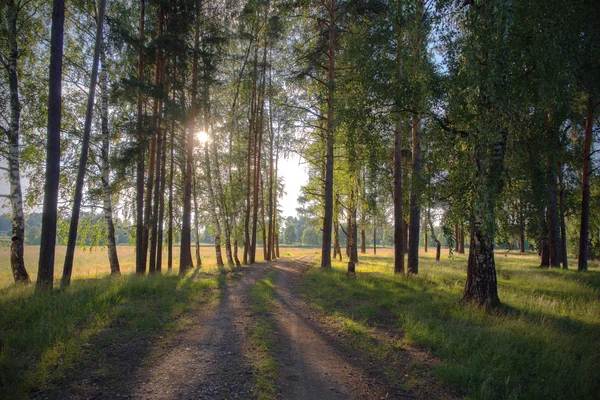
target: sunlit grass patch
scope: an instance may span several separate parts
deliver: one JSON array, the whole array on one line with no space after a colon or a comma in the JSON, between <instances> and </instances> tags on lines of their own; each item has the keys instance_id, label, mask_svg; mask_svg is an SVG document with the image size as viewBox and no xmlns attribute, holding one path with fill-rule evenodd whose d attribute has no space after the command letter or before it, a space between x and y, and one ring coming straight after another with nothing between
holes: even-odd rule
<instances>
[{"instance_id":1,"label":"sunlit grass patch","mask_svg":"<svg viewBox=\"0 0 600 400\"><path fill-rule=\"evenodd\" d=\"M254 376L255 382L255 396L259 399L264 400L277 398L275 387L275 382L277 378L277 366L275 358L275 331L272 323L268 315L274 302L274 282L276 270L272 270L261 280L254 285L251 291L252 309L254 313L254 318L250 330L250 337L252 345L252 350L250 353L250 358L255 372Z\"/></svg>"},{"instance_id":2,"label":"sunlit grass patch","mask_svg":"<svg viewBox=\"0 0 600 400\"><path fill-rule=\"evenodd\" d=\"M87 249L77 248L75 252L73 270L73 280L107 277L110 273L109 262L106 247L85 248ZM0 247L0 291L14 285L10 264L10 249L6 247ZM136 258L134 246L119 245L117 249L121 273L127 275L134 273ZM39 246L25 246L24 258L26 267L32 281L36 280L39 254ZM214 246L202 245L201 250L202 267L200 271L211 273L217 271L216 259ZM60 279L62 272L66 250L66 246L56 246L55 268L54 275L56 280ZM179 246L173 246L173 273L177 273L179 268ZM162 260L162 272L167 273L167 250L163 247ZM262 254L261 250L257 254L257 261L262 261ZM289 250L296 254L296 249ZM230 269L226 265L224 269Z\"/></svg>"},{"instance_id":3,"label":"sunlit grass patch","mask_svg":"<svg viewBox=\"0 0 600 400\"><path fill-rule=\"evenodd\" d=\"M314 267L305 278L304 290L314 305L335 318L354 321L343 328L359 339L373 325L390 318L399 331L404 331L406 341L423 345L445 361L437 367L438 376L459 390L464 390L474 398L594 398L600 389L600 371L592 366L600 362L600 273L594 270L584 274L571 271L539 269L537 256L500 252L496 256L500 298L504 305L501 310L491 313L459 303L466 276L466 255L456 255L453 260L444 255L440 262L435 262L432 252L420 256L419 277L394 276L391 250L385 249L376 256L360 254L356 280L345 277L346 262L335 262L331 272ZM354 346L366 352L376 351L375 345L362 339Z\"/></svg>"},{"instance_id":4,"label":"sunlit grass patch","mask_svg":"<svg viewBox=\"0 0 600 400\"><path fill-rule=\"evenodd\" d=\"M138 277L134 275L75 281L66 291L50 293L35 293L32 286L5 290L0 297L0 398L14 399L27 398L32 389L52 392L55 385L60 384L68 372L74 370L82 362L94 362L99 372L104 367L99 357L103 348L130 341L146 340L150 344L150 338L166 330L173 328L182 314L202 301L208 301L214 297L223 279L221 275L215 274L198 277L195 270L182 279L175 275Z\"/></svg>"}]
</instances>

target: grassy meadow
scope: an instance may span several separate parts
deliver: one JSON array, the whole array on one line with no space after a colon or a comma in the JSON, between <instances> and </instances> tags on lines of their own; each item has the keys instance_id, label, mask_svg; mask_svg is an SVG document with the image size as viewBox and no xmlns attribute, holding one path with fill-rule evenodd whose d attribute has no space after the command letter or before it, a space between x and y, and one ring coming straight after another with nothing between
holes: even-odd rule
<instances>
[{"instance_id":1,"label":"grassy meadow","mask_svg":"<svg viewBox=\"0 0 600 400\"><path fill-rule=\"evenodd\" d=\"M360 253L356 279L345 277L346 262L335 261L331 272L312 267L304 278L302 290L312 304L343 331L351 346L386 363L406 342L431 352L440 360L434 372L462 396L479 399L597 399L600 388L600 272L596 267L587 273L538 268L539 260L535 254L498 251L496 257L501 309L490 312L459 303L466 276L466 256L458 255L449 260L446 249L439 263L434 260L434 251L421 252L419 277L393 276L392 249L382 248L377 255ZM41 394L54 397L66 378L93 362L98 378L128 375L103 359L106 349L124 347L138 358L151 350L152 343L186 323L186 312L218 297L223 284L230 274L222 274L214 264L214 248L202 247L203 268L193 270L182 280L178 275L178 247L174 255L174 272L161 275L140 277L133 274L135 256L133 247L123 246L118 249L123 276L110 278L106 249L76 250L73 284L66 291L34 295L34 285L14 287L9 266L8 249L0 248L0 279L0 399L25 399L42 389ZM263 391L269 392L276 366L271 363L270 339L276 334L262 315L269 307L273 294L273 274L269 275L252 290L253 307L259 318L251 333L252 339L265 344L261 359L270 361L260 366ZM377 325L403 333L401 343L385 343L377 339ZM320 248L281 248L281 257L296 257L320 254ZM37 247L26 247L27 269L34 281L37 268ZM60 277L65 249L61 246L57 251L56 278ZM415 375L415 386L428 384ZM166 272L166 252L163 267Z\"/></svg>"},{"instance_id":2,"label":"grassy meadow","mask_svg":"<svg viewBox=\"0 0 600 400\"><path fill-rule=\"evenodd\" d=\"M108 376L126 376L129 372L126 367L121 371L106 359L105 350L124 346L123 351L132 352L133 359L150 351L153 343L186 322L186 312L219 296L220 290L228 275L220 272L215 263L214 247L201 247L203 267L192 270L182 279L178 276L179 248L174 248L173 272L167 272L166 252L163 253L163 274L159 276L136 276L134 246L119 246L118 252L122 276L111 278L106 247L97 247L91 250L76 249L72 284L66 291L35 294L33 285L15 287L10 268L9 248L0 248L0 399L27 399L40 390L51 398L60 397L56 392L69 374L94 364L98 379ZM39 246L27 246L25 253L26 266L33 282L36 278ZM57 249L55 268L55 287L58 288L66 248L60 245ZM296 256L318 253L318 249L281 249L281 256ZM262 261L263 254L260 248L257 254L257 261Z\"/></svg>"},{"instance_id":3,"label":"grassy meadow","mask_svg":"<svg viewBox=\"0 0 600 400\"><path fill-rule=\"evenodd\" d=\"M110 274L109 262L106 247L95 247L90 249L77 248L75 252L72 280L77 280L102 277ZM14 285L10 264L10 247L0 247L0 290ZM135 272L135 246L118 246L117 251L122 274L126 275ZM32 282L36 281L39 256L39 246L25 246L25 263ZM210 270L215 268L216 260L214 246L206 245L201 245L201 257L203 265ZM57 246L55 262L55 285L59 284L65 257L66 246ZM283 257L290 254L299 255L313 253L320 249L310 248L289 248L281 246L279 254ZM179 246L174 246L173 251L173 268L178 272L179 262ZM163 248L162 261L162 270L167 271L167 251ZM262 247L258 247L256 257L258 261L264 261ZM242 261L243 247L238 252L238 257ZM192 246L192 256L195 264L195 247ZM225 261L226 261L224 248L222 254Z\"/></svg>"},{"instance_id":4,"label":"grassy meadow","mask_svg":"<svg viewBox=\"0 0 600 400\"><path fill-rule=\"evenodd\" d=\"M360 255L356 280L345 276L346 263L335 262L332 272L313 268L306 277L303 290L311 302L342 328L357 349L369 354L378 354L384 363L390 350L381 346L375 338L374 326L385 323L405 332L404 340L431 351L442 360L435 371L438 376L468 398L487 399L597 399L600 389L600 273L595 267L588 273L558 270L540 269L538 255L501 251L496 252L499 295L503 305L502 309L491 312L459 303L466 276L466 256L460 254L450 260L445 251L440 262L435 262L433 250L420 255L419 277L399 277L393 275L393 258L391 249L382 249L376 254Z\"/></svg>"}]
</instances>

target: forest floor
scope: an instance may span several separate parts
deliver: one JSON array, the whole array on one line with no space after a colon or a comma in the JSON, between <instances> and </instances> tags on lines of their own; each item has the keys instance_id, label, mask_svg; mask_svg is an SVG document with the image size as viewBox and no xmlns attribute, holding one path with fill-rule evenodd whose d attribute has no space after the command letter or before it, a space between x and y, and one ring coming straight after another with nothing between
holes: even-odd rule
<instances>
[{"instance_id":1,"label":"forest floor","mask_svg":"<svg viewBox=\"0 0 600 400\"><path fill-rule=\"evenodd\" d=\"M458 302L464 282L466 255L458 255L435 262L431 253L421 253L419 277L394 276L391 249L378 249L377 254L361 254L355 279L345 276L345 262L335 261L331 270L317 269L317 249L285 249L280 260L236 268L217 268L209 263L182 278L172 272L142 278L131 274L117 278L80 276L67 291L34 295L32 286L0 288L0 399L237 399L325 399L576 398L595 398L600 388L600 375L595 367L600 356L600 272L595 269L585 274L570 271L539 269L536 255L496 252L501 310L487 311Z\"/></svg>"}]
</instances>

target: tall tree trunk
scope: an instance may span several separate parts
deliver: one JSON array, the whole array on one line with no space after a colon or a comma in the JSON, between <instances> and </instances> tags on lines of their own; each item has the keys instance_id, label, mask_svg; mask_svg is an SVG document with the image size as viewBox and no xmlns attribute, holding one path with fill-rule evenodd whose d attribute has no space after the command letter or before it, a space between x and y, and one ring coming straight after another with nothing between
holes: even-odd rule
<instances>
[{"instance_id":1,"label":"tall tree trunk","mask_svg":"<svg viewBox=\"0 0 600 400\"><path fill-rule=\"evenodd\" d=\"M562 258L560 253L561 248L557 199L557 171L558 163L555 157L554 153L556 149L560 149L558 137L551 127L548 114L546 116L546 137L551 146L551 150L546 159L546 183L548 197L546 211L546 218L548 235L549 257L549 266L559 268Z\"/></svg>"},{"instance_id":2,"label":"tall tree trunk","mask_svg":"<svg viewBox=\"0 0 600 400\"><path fill-rule=\"evenodd\" d=\"M232 254L231 241L231 230L229 222L229 214L227 204L222 185L221 178L220 165L216 140L213 133L211 136L213 136L210 144L213 153L215 173L214 174L214 178L216 185L217 193L220 201L220 205L218 208L221 212L222 217L224 221L225 235L225 248L228 264L233 265L235 264ZM211 133L213 132L211 127Z\"/></svg>"},{"instance_id":3,"label":"tall tree trunk","mask_svg":"<svg viewBox=\"0 0 600 400\"><path fill-rule=\"evenodd\" d=\"M352 189L350 195L350 199L348 207L348 226L347 239L349 250L349 259L347 267L347 276L355 276L355 268L358 261L357 238L358 238L357 229L356 218L355 189Z\"/></svg>"},{"instance_id":4,"label":"tall tree trunk","mask_svg":"<svg viewBox=\"0 0 600 400\"><path fill-rule=\"evenodd\" d=\"M550 252L549 245L547 237L544 237L541 242L541 262L540 267L549 267L550 265Z\"/></svg>"},{"instance_id":5,"label":"tall tree trunk","mask_svg":"<svg viewBox=\"0 0 600 400\"><path fill-rule=\"evenodd\" d=\"M145 144L143 120L143 110L142 91L139 87L137 94L137 151L136 174L136 274L145 274L146 270L145 255L143 248L143 237L144 225L143 220L144 198L145 149ZM139 40L138 57L138 85L141 85L144 79L144 35L145 13L145 5L144 0L140 0Z\"/></svg>"},{"instance_id":6,"label":"tall tree trunk","mask_svg":"<svg viewBox=\"0 0 600 400\"><path fill-rule=\"evenodd\" d=\"M366 254L366 239L365 228L361 229L361 254Z\"/></svg>"},{"instance_id":7,"label":"tall tree trunk","mask_svg":"<svg viewBox=\"0 0 600 400\"><path fill-rule=\"evenodd\" d=\"M18 8L14 0L8 0L8 40L10 48L10 53L8 57L8 68L10 99L10 125L8 133L9 151L8 157L10 192L10 198L12 210L11 268L15 283L29 283L30 279L25 267L24 258L24 239L25 233L20 174L20 151L19 147L20 125L21 105L19 97L18 63L19 51L17 39L17 30Z\"/></svg>"},{"instance_id":8,"label":"tall tree trunk","mask_svg":"<svg viewBox=\"0 0 600 400\"><path fill-rule=\"evenodd\" d=\"M374 225L373 232L373 247L374 255L378 254L377 253L377 229Z\"/></svg>"},{"instance_id":9,"label":"tall tree trunk","mask_svg":"<svg viewBox=\"0 0 600 400\"><path fill-rule=\"evenodd\" d=\"M238 236L236 218L236 217L235 213L232 217L233 231L233 256L236 267L240 267L241 263L238 257L238 246L239 248L238 240Z\"/></svg>"},{"instance_id":10,"label":"tall tree trunk","mask_svg":"<svg viewBox=\"0 0 600 400\"><path fill-rule=\"evenodd\" d=\"M154 177L155 163L157 140L157 133L155 130L152 134L149 149L148 176L144 198L144 218L143 239L142 244L144 255L144 265L147 265L148 255L148 251L150 239L150 231L152 223L152 196L154 184ZM151 264L150 268L150 272L153 272L153 267ZM154 114L156 117L156 112Z\"/></svg>"},{"instance_id":11,"label":"tall tree trunk","mask_svg":"<svg viewBox=\"0 0 600 400\"><path fill-rule=\"evenodd\" d=\"M524 213L522 209L522 205L523 204L519 203L519 208L520 206L519 213L519 243L520 253L525 253L525 220Z\"/></svg>"},{"instance_id":12,"label":"tall tree trunk","mask_svg":"<svg viewBox=\"0 0 600 400\"><path fill-rule=\"evenodd\" d=\"M394 140L394 274L405 274L404 261L404 240L403 217L403 212L402 208L403 204L402 169L402 141L401 118L398 112L395 129Z\"/></svg>"},{"instance_id":13,"label":"tall tree trunk","mask_svg":"<svg viewBox=\"0 0 600 400\"><path fill-rule=\"evenodd\" d=\"M238 242L237 217L237 207L235 195L233 192L234 187L233 180L232 170L231 165L231 161L228 165L228 172L230 191L230 199L232 207L231 217L233 232L233 256L236 267L242 266L238 257ZM230 132L229 139L229 149L228 151L231 158L232 150L233 132Z\"/></svg>"},{"instance_id":14,"label":"tall tree trunk","mask_svg":"<svg viewBox=\"0 0 600 400\"><path fill-rule=\"evenodd\" d=\"M402 117L398 104L396 114L396 125L394 129L394 274L404 274L404 243L405 239L404 232L404 223L402 207L402 180L403 176L402 165ZM397 80L398 89L401 89L400 84L402 76L402 59L400 45L402 38L402 34L400 26L396 25L395 27L398 43L398 47L396 55Z\"/></svg>"},{"instance_id":15,"label":"tall tree trunk","mask_svg":"<svg viewBox=\"0 0 600 400\"><path fill-rule=\"evenodd\" d=\"M465 254L465 248L464 243L465 245L464 234L464 228L463 223L460 223L459 226L459 241L458 254Z\"/></svg>"},{"instance_id":16,"label":"tall tree trunk","mask_svg":"<svg viewBox=\"0 0 600 400\"><path fill-rule=\"evenodd\" d=\"M160 127L159 131L162 135L161 140L162 145L160 165L160 174L157 178L157 182L159 182L156 187L159 194L157 203L158 203L157 237L156 270L159 274L162 270L163 236L164 207L166 178L166 164L167 142L167 128L165 119L164 102L161 101L161 118L158 123ZM162 73L164 77L162 84L165 89L166 97L168 102L168 95L169 89L167 86L170 82L169 68L164 66L169 64L169 59L167 56L166 59L162 59Z\"/></svg>"},{"instance_id":17,"label":"tall tree trunk","mask_svg":"<svg viewBox=\"0 0 600 400\"><path fill-rule=\"evenodd\" d=\"M64 26L64 0L53 0L50 52L49 87L47 137L46 170L41 235L40 253L36 286L36 291L51 291L53 287L57 216L57 208L60 171L60 139L61 117L62 72Z\"/></svg>"},{"instance_id":18,"label":"tall tree trunk","mask_svg":"<svg viewBox=\"0 0 600 400\"><path fill-rule=\"evenodd\" d=\"M260 180L261 203L261 226L263 246L263 258L265 261L269 261L268 257L266 230L267 227L265 223L265 214L264 205L265 201L264 194L264 185L263 176L261 173Z\"/></svg>"},{"instance_id":19,"label":"tall tree trunk","mask_svg":"<svg viewBox=\"0 0 600 400\"><path fill-rule=\"evenodd\" d=\"M420 187L421 171L421 163L420 128L420 120L415 114L412 118L412 163L411 161L412 172L410 202L410 222L409 243L408 250L409 248L407 271L408 274L418 274L418 259L419 245L420 227L421 223L420 218L420 203L421 191Z\"/></svg>"},{"instance_id":20,"label":"tall tree trunk","mask_svg":"<svg viewBox=\"0 0 600 400\"><path fill-rule=\"evenodd\" d=\"M334 260L337 255L339 255L340 261L341 263L342 259L342 255L340 246L339 241L339 221L337 217L336 218L333 224L334 242L334 255L333 253Z\"/></svg>"},{"instance_id":21,"label":"tall tree trunk","mask_svg":"<svg viewBox=\"0 0 600 400\"><path fill-rule=\"evenodd\" d=\"M470 302L487 307L496 307L501 303L498 296L494 254L493 250L495 211L494 205L495 200L501 193L503 184L502 177L508 132L502 131L497 134L494 140L486 143L476 143L474 151L474 158L477 169L471 184L473 193L471 213L470 249L467 270L467 279L462 298L464 302Z\"/></svg>"},{"instance_id":22,"label":"tall tree trunk","mask_svg":"<svg viewBox=\"0 0 600 400\"><path fill-rule=\"evenodd\" d=\"M276 148L275 167L275 185L273 198L274 204L274 212L273 235L273 250L276 258L280 258L279 249L279 243L278 239L279 235L279 225L278 227L279 222L277 205L278 193L277 189L278 175L278 170L279 148L279 137L278 135Z\"/></svg>"},{"instance_id":23,"label":"tall tree trunk","mask_svg":"<svg viewBox=\"0 0 600 400\"><path fill-rule=\"evenodd\" d=\"M221 250L221 244L220 240L221 236L221 228L219 220L218 215L216 204L215 194L213 189L210 160L208 147L208 143L205 143L204 148L205 164L206 178L208 187L208 191L209 201L211 211L210 213L213 219L213 223L215 228L215 247L216 261L218 266L220 267L224 266Z\"/></svg>"},{"instance_id":24,"label":"tall tree trunk","mask_svg":"<svg viewBox=\"0 0 600 400\"><path fill-rule=\"evenodd\" d=\"M161 122L162 98L156 97L153 104L154 128L151 144L151 150L154 143L155 156L150 158L149 168L155 168L154 170L150 170L146 196L147 203L146 214L147 219L146 226L148 239L146 239L144 245L148 247L148 240L150 243L150 249L149 272L154 273L157 271L156 262L158 226L158 217L161 162L162 144ZM159 46L156 50L156 62L155 79L154 83L155 87L162 87L163 75L163 62L162 51ZM159 42L162 37L164 18L163 6L159 5L158 10L158 18L157 35ZM153 178L154 182L150 182Z\"/></svg>"},{"instance_id":25,"label":"tall tree trunk","mask_svg":"<svg viewBox=\"0 0 600 400\"><path fill-rule=\"evenodd\" d=\"M229 134L229 155L232 156L232 144L234 132L237 132L236 112L242 79L248 62L250 52L252 48L252 42L250 40L244 56L238 77L232 105L230 109L230 119L232 122L232 128ZM231 161L228 165L229 181L232 208L231 217L233 228L233 235L234 241L233 256L236 266L240 268L241 264L238 255L238 240L237 221L238 211L236 201L236 197L233 192L234 185L231 165L232 165ZM247 257L247 245L248 241L246 239L244 256ZM248 150L248 162L250 159L250 148L251 143L249 141ZM249 183L246 188L246 192L249 200ZM246 224L246 234L248 231L248 227ZM248 168L248 177L250 173ZM248 260L245 258L244 263ZM251 139L251 135L249 135L249 139Z\"/></svg>"},{"instance_id":26,"label":"tall tree trunk","mask_svg":"<svg viewBox=\"0 0 600 400\"><path fill-rule=\"evenodd\" d=\"M427 219L430 227L431 235L434 240L436 244L436 262L440 262L441 250L441 244L435 233L431 217L428 209Z\"/></svg>"},{"instance_id":27,"label":"tall tree trunk","mask_svg":"<svg viewBox=\"0 0 600 400\"><path fill-rule=\"evenodd\" d=\"M427 221L424 221L423 231L424 233L424 252L427 253L428 251L428 242L427 225Z\"/></svg>"},{"instance_id":28,"label":"tall tree trunk","mask_svg":"<svg viewBox=\"0 0 600 400\"><path fill-rule=\"evenodd\" d=\"M561 260L563 269L568 269L567 243L566 238L565 211L565 197L564 176L563 165L564 164L560 163L559 168L559 204L560 224Z\"/></svg>"},{"instance_id":29,"label":"tall tree trunk","mask_svg":"<svg viewBox=\"0 0 600 400\"><path fill-rule=\"evenodd\" d=\"M256 158L256 150L257 132L255 127L258 103L257 98L258 55L258 40L255 46L253 66L253 75L251 102L249 116L248 146L246 175L246 208L244 224L244 248L243 263L246 265L253 262L251 254L252 250L252 245L250 235L251 194L254 174L252 169Z\"/></svg>"},{"instance_id":30,"label":"tall tree trunk","mask_svg":"<svg viewBox=\"0 0 600 400\"><path fill-rule=\"evenodd\" d=\"M199 209L198 205L197 196L196 168L193 168L192 172L193 178L193 187L192 194L193 192L194 213L195 249L196 267L199 268L203 265L202 264L200 250L200 244L199 239L200 235L199 228Z\"/></svg>"},{"instance_id":31,"label":"tall tree trunk","mask_svg":"<svg viewBox=\"0 0 600 400\"><path fill-rule=\"evenodd\" d=\"M174 196L173 198L174 158L174 147L175 125L175 119L171 120L170 143L170 157L169 164L170 162L169 173L169 202L168 207L169 221L167 239L167 259L168 271L172 271L173 261L173 204ZM173 93L173 101L175 98L175 93Z\"/></svg>"},{"instance_id":32,"label":"tall tree trunk","mask_svg":"<svg viewBox=\"0 0 600 400\"><path fill-rule=\"evenodd\" d=\"M272 96L272 71L269 66L269 130L270 134L269 153L269 164L268 187L268 228L267 249L266 260L269 261L275 258L274 253L274 230L273 232L274 224L273 205L274 201L273 197L274 193L273 189L274 171L274 161L273 157L274 153L274 147L275 135L273 127L273 115L272 105L273 101ZM272 47L269 53L269 65L272 65Z\"/></svg>"},{"instance_id":33,"label":"tall tree trunk","mask_svg":"<svg viewBox=\"0 0 600 400\"><path fill-rule=\"evenodd\" d=\"M163 229L164 212L165 206L164 198L166 179L166 137L167 139L166 129L164 129L162 143L163 141L163 149L161 155L160 187L159 194L159 203L158 222L157 245L156 270L160 273L162 269Z\"/></svg>"},{"instance_id":34,"label":"tall tree trunk","mask_svg":"<svg viewBox=\"0 0 600 400\"><path fill-rule=\"evenodd\" d=\"M252 265L255 261L256 255L257 233L260 184L260 179L262 171L262 142L264 126L265 92L266 67L263 67L257 104L257 108L258 122L255 127L255 131L257 134L257 138L255 143L254 160L253 204L252 219L252 234L250 250L250 262ZM266 41L263 50L263 59L262 65L266 66L266 58L267 44Z\"/></svg>"},{"instance_id":35,"label":"tall tree trunk","mask_svg":"<svg viewBox=\"0 0 600 400\"><path fill-rule=\"evenodd\" d=\"M321 262L321 268L331 268L331 244L332 230L333 208L333 178L334 156L334 102L335 80L335 58L336 22L336 0L331 0L327 10L329 14L328 64L328 86L327 109L326 138L326 161L324 183L325 181L323 228Z\"/></svg>"},{"instance_id":36,"label":"tall tree trunk","mask_svg":"<svg viewBox=\"0 0 600 400\"><path fill-rule=\"evenodd\" d=\"M199 48L200 26L201 17L202 13L201 8L201 0L197 0L196 10L195 33L192 72L192 88L191 99L190 120L186 136L186 165L184 177L184 191L180 255L180 275L183 275L192 266L191 247L191 212L192 190L193 140L196 127L197 104L198 74Z\"/></svg>"},{"instance_id":37,"label":"tall tree trunk","mask_svg":"<svg viewBox=\"0 0 600 400\"><path fill-rule=\"evenodd\" d=\"M591 154L592 133L594 113L594 102L591 95L588 96L585 133L583 165L582 174L582 189L581 212L579 244L579 248L578 271L587 271L588 252L589 240L589 226L590 204L590 185L591 163Z\"/></svg>"},{"instance_id":38,"label":"tall tree trunk","mask_svg":"<svg viewBox=\"0 0 600 400\"><path fill-rule=\"evenodd\" d=\"M454 246L454 252L457 253L458 253L459 247L459 234L460 236L459 229L459 224L457 223L455 223L455 231L454 237L455 241Z\"/></svg>"},{"instance_id":39,"label":"tall tree trunk","mask_svg":"<svg viewBox=\"0 0 600 400\"><path fill-rule=\"evenodd\" d=\"M69 286L72 272L74 253L77 240L77 233L82 196L84 179L86 170L89 147L89 141L93 116L94 103L99 65L100 54L103 38L103 34L104 16L106 4L106 0L101 0L97 20L97 25L92 68L90 85L88 95L83 137L75 188L74 201L72 211L62 278L61 283L61 288L65 288Z\"/></svg>"},{"instance_id":40,"label":"tall tree trunk","mask_svg":"<svg viewBox=\"0 0 600 400\"><path fill-rule=\"evenodd\" d=\"M156 165L155 174L154 193L153 191L154 199L152 203L151 230L150 250L149 273L156 273L160 268L157 267L157 254L160 244L158 241L158 226L159 222L158 219L160 196L160 181L162 166L161 164L162 160L163 146L162 133L160 129L160 110L161 106L159 104L159 111L155 118L157 119L156 124L157 145L156 154Z\"/></svg>"},{"instance_id":41,"label":"tall tree trunk","mask_svg":"<svg viewBox=\"0 0 600 400\"><path fill-rule=\"evenodd\" d=\"M107 228L107 248L111 274L120 274L120 269L117 251L111 199L110 176L109 154L110 148L110 134L108 124L108 91L107 66L104 49L102 45L101 54L101 62L102 66L101 75L101 118L102 140L102 151L101 156L102 160L101 173L102 186L104 198L104 205L103 210Z\"/></svg>"},{"instance_id":42,"label":"tall tree trunk","mask_svg":"<svg viewBox=\"0 0 600 400\"><path fill-rule=\"evenodd\" d=\"M346 255L350 260L351 256L351 233L352 225L351 214L349 210L348 209L347 220L347 227L346 238Z\"/></svg>"},{"instance_id":43,"label":"tall tree trunk","mask_svg":"<svg viewBox=\"0 0 600 400\"><path fill-rule=\"evenodd\" d=\"M474 223L472 223L470 247L470 251L467 268L467 281L463 295L463 299L488 307L495 307L500 304L497 291L497 282L493 249L493 242L490 237L483 232L482 227L482 222L478 217L474 216Z\"/></svg>"},{"instance_id":44,"label":"tall tree trunk","mask_svg":"<svg viewBox=\"0 0 600 400\"><path fill-rule=\"evenodd\" d=\"M352 241L353 245L351 250L351 257L355 264L358 264L359 260L358 255L358 230L357 217L357 213L356 204L353 209L352 218L352 224L353 228L352 233L353 237Z\"/></svg>"},{"instance_id":45,"label":"tall tree trunk","mask_svg":"<svg viewBox=\"0 0 600 400\"><path fill-rule=\"evenodd\" d=\"M144 214L144 231L142 246L143 244L143 250L145 254L144 263L147 264L148 258L148 252L150 240L150 232L152 224L152 196L154 184L154 176L156 152L157 141L156 132L153 132L151 138L149 150L148 175L148 179L146 183L146 189L144 201L145 205ZM149 272L153 272L154 267L151 259L150 264Z\"/></svg>"},{"instance_id":46,"label":"tall tree trunk","mask_svg":"<svg viewBox=\"0 0 600 400\"><path fill-rule=\"evenodd\" d=\"M409 243L409 239L410 225L404 219L403 223L404 233L404 246L403 246L405 255L406 254L408 254Z\"/></svg>"},{"instance_id":47,"label":"tall tree trunk","mask_svg":"<svg viewBox=\"0 0 600 400\"><path fill-rule=\"evenodd\" d=\"M246 198L245 203L244 226L244 243L243 264L249 264L250 242L250 233L249 228L250 218L251 202L250 198L251 194L251 175L252 177L251 161L253 158L253 129L250 128L248 136L248 143L246 173ZM253 88L253 98L254 96L255 88Z\"/></svg>"}]
</instances>

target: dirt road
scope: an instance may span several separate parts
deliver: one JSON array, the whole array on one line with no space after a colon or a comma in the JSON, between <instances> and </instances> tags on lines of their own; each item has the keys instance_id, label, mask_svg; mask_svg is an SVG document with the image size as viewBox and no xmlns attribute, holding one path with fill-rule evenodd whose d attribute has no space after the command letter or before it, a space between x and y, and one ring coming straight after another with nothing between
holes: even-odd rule
<instances>
[{"instance_id":1,"label":"dirt road","mask_svg":"<svg viewBox=\"0 0 600 400\"><path fill-rule=\"evenodd\" d=\"M275 397L283 399L361 399L450 398L448 392L438 390L424 394L418 394L395 383L389 382L381 366L368 357L348 349L343 343L344 337L306 302L300 292L301 276L310 267L307 258L295 261L285 259L241 268L226 283L218 300L198 307L188 315L185 327L158 341L143 355L118 352L111 354L115 365L128 370L126 376L113 376L103 381L83 380L60 392L59 398L114 399L119 398L142 399L256 399L256 371L250 361L253 348L249 333L255 318L251 304L251 289L272 270L275 282L274 299L268 318L274 329L275 344L274 348L277 376L275 383ZM399 356L400 363L409 361L405 356Z\"/></svg>"}]
</instances>

